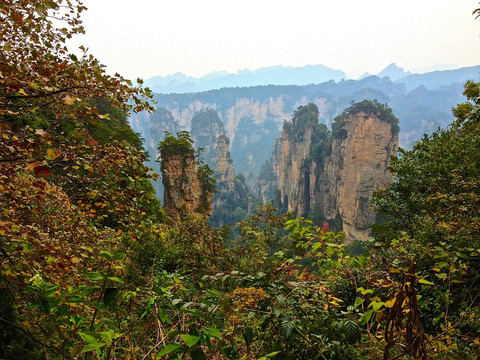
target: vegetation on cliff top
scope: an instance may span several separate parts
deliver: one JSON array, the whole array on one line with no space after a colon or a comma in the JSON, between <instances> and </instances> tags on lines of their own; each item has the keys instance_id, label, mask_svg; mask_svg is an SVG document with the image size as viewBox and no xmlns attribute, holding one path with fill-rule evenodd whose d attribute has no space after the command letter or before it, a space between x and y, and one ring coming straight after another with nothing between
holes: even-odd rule
<instances>
[{"instance_id":1,"label":"vegetation on cliff top","mask_svg":"<svg viewBox=\"0 0 480 360\"><path fill-rule=\"evenodd\" d=\"M347 135L344 126L346 118L362 112L368 116L373 115L391 125L391 131L392 135L398 135L400 129L398 124L399 120L395 116L391 108L386 104L382 104L375 100L372 101L368 100L364 100L357 103L351 103L351 106L343 111L343 113L335 118L332 124L332 136L335 138L340 138L344 139Z\"/></svg>"}]
</instances>

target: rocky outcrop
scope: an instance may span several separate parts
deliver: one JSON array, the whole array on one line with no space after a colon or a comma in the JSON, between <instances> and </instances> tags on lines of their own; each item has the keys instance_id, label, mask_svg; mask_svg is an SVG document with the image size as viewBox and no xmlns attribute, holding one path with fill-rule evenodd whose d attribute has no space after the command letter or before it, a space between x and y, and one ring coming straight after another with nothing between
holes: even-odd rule
<instances>
[{"instance_id":1,"label":"rocky outcrop","mask_svg":"<svg viewBox=\"0 0 480 360\"><path fill-rule=\"evenodd\" d=\"M171 136L165 139L161 148L161 160L162 180L164 187L164 209L168 218L172 220L177 221L191 215L211 215L212 209L211 198L213 194L213 188L209 179L209 175L197 162L191 143L182 142Z\"/></svg>"},{"instance_id":2,"label":"rocky outcrop","mask_svg":"<svg viewBox=\"0 0 480 360\"><path fill-rule=\"evenodd\" d=\"M385 187L391 179L391 175L388 170L389 158L396 153L398 145L398 135L392 131L392 124L388 122L378 114L362 110L348 115L342 127L346 132L346 137L334 139L332 146L332 157L328 160L335 171L331 171L329 181L335 190L338 213L343 223L343 229L348 239L364 239L370 235L370 226L374 224L375 218L370 202L370 198L376 188Z\"/></svg>"},{"instance_id":3,"label":"rocky outcrop","mask_svg":"<svg viewBox=\"0 0 480 360\"><path fill-rule=\"evenodd\" d=\"M295 112L291 123L285 123L280 139L276 142L271 162L271 166L277 191L276 201L281 209L291 211L300 216L307 216L314 219L318 222L327 221L335 223L345 231L348 240L365 239L370 233L370 226L376 221L369 200L376 188L385 186L391 179L388 169L390 156L396 153L398 145L398 122L389 108L376 102L365 101L354 105L334 120L331 133L327 133L324 128L311 118L318 119L318 112L313 104L300 108ZM267 187L273 184L264 184L259 190L261 195Z\"/></svg>"},{"instance_id":4,"label":"rocky outcrop","mask_svg":"<svg viewBox=\"0 0 480 360\"><path fill-rule=\"evenodd\" d=\"M217 163L216 167L217 179L217 190L220 191L232 192L234 189L234 182L235 176L233 166L233 161L230 154L229 149L229 139L224 135L220 135L217 140Z\"/></svg>"}]
</instances>

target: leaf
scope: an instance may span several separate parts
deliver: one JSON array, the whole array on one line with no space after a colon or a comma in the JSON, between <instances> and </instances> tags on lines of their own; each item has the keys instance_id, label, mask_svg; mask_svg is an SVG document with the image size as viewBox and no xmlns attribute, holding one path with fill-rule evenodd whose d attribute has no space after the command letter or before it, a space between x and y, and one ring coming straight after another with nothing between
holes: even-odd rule
<instances>
[{"instance_id":1,"label":"leaf","mask_svg":"<svg viewBox=\"0 0 480 360\"><path fill-rule=\"evenodd\" d=\"M377 312L383 305L384 307L384 302L380 302L372 301L370 305L372 306L373 311Z\"/></svg>"},{"instance_id":2,"label":"leaf","mask_svg":"<svg viewBox=\"0 0 480 360\"><path fill-rule=\"evenodd\" d=\"M97 342L95 343L91 343L85 346L81 351L82 353L85 352L86 352L99 349L107 344L102 342L101 342Z\"/></svg>"},{"instance_id":3,"label":"leaf","mask_svg":"<svg viewBox=\"0 0 480 360\"><path fill-rule=\"evenodd\" d=\"M364 295L368 294L373 293L373 290L369 289L365 290L359 290L361 289L357 290L358 291L360 291L362 295Z\"/></svg>"},{"instance_id":4,"label":"leaf","mask_svg":"<svg viewBox=\"0 0 480 360\"><path fill-rule=\"evenodd\" d=\"M37 166L33 169L36 176L41 176L45 178L48 178L52 172L50 170L48 166L44 165L39 165L41 166Z\"/></svg>"},{"instance_id":5,"label":"leaf","mask_svg":"<svg viewBox=\"0 0 480 360\"><path fill-rule=\"evenodd\" d=\"M186 345L191 348L193 346L200 341L200 336L186 334L182 336L182 337Z\"/></svg>"},{"instance_id":6,"label":"leaf","mask_svg":"<svg viewBox=\"0 0 480 360\"><path fill-rule=\"evenodd\" d=\"M170 319L169 319L168 315L165 310L160 308L157 315L161 322L165 324L166 323L170 323Z\"/></svg>"},{"instance_id":7,"label":"leaf","mask_svg":"<svg viewBox=\"0 0 480 360\"><path fill-rule=\"evenodd\" d=\"M88 273L87 274L87 278L91 281L98 281L103 280L103 276L101 274L94 272L90 272Z\"/></svg>"},{"instance_id":8,"label":"leaf","mask_svg":"<svg viewBox=\"0 0 480 360\"><path fill-rule=\"evenodd\" d=\"M177 298L177 299L172 300L172 305L174 306L180 303L181 303L182 300Z\"/></svg>"},{"instance_id":9,"label":"leaf","mask_svg":"<svg viewBox=\"0 0 480 360\"><path fill-rule=\"evenodd\" d=\"M222 335L220 331L218 329L214 328L206 328L202 329L202 331L203 333L212 337L214 337L218 339L222 339Z\"/></svg>"},{"instance_id":10,"label":"leaf","mask_svg":"<svg viewBox=\"0 0 480 360\"><path fill-rule=\"evenodd\" d=\"M57 149L49 148L47 151L47 155L46 157L47 159L52 161L56 159L57 158L62 155L61 151L60 151Z\"/></svg>"},{"instance_id":11,"label":"leaf","mask_svg":"<svg viewBox=\"0 0 480 360\"><path fill-rule=\"evenodd\" d=\"M67 95L62 99L65 104L68 105L73 105L76 101L77 99L74 97L72 97L68 95Z\"/></svg>"},{"instance_id":12,"label":"leaf","mask_svg":"<svg viewBox=\"0 0 480 360\"><path fill-rule=\"evenodd\" d=\"M249 347L254 336L254 333L252 328L250 327L246 327L244 331L242 331L243 336L245 340L247 347Z\"/></svg>"},{"instance_id":13,"label":"leaf","mask_svg":"<svg viewBox=\"0 0 480 360\"><path fill-rule=\"evenodd\" d=\"M384 304L386 308L390 308L393 307L394 303L395 304L396 299L395 297L385 302L385 304Z\"/></svg>"},{"instance_id":14,"label":"leaf","mask_svg":"<svg viewBox=\"0 0 480 360\"><path fill-rule=\"evenodd\" d=\"M113 257L113 256L110 252L106 251L100 251L100 256L104 258L108 261L111 261Z\"/></svg>"},{"instance_id":15,"label":"leaf","mask_svg":"<svg viewBox=\"0 0 480 360\"><path fill-rule=\"evenodd\" d=\"M127 257L127 254L125 253L117 253L113 255L112 259L116 261L121 262Z\"/></svg>"},{"instance_id":16,"label":"leaf","mask_svg":"<svg viewBox=\"0 0 480 360\"><path fill-rule=\"evenodd\" d=\"M427 280L423 278L420 278L418 282L424 284L430 285L434 285L434 283Z\"/></svg>"},{"instance_id":17,"label":"leaf","mask_svg":"<svg viewBox=\"0 0 480 360\"><path fill-rule=\"evenodd\" d=\"M190 351L190 354L192 358L192 360L205 360L207 359L202 349L200 348L195 348Z\"/></svg>"},{"instance_id":18,"label":"leaf","mask_svg":"<svg viewBox=\"0 0 480 360\"><path fill-rule=\"evenodd\" d=\"M108 277L109 280L120 283L124 283L125 282L121 279L117 277Z\"/></svg>"},{"instance_id":19,"label":"leaf","mask_svg":"<svg viewBox=\"0 0 480 360\"><path fill-rule=\"evenodd\" d=\"M355 301L354 306L354 308L356 308L361 305L364 301L365 300L361 298L357 298Z\"/></svg>"},{"instance_id":20,"label":"leaf","mask_svg":"<svg viewBox=\"0 0 480 360\"><path fill-rule=\"evenodd\" d=\"M87 344L92 343L96 343L97 341L97 339L93 336L89 334L83 332L79 332L79 334L83 341L87 343Z\"/></svg>"},{"instance_id":21,"label":"leaf","mask_svg":"<svg viewBox=\"0 0 480 360\"><path fill-rule=\"evenodd\" d=\"M156 356L156 359L159 359L163 356L174 352L182 348L178 343L172 343L174 344L169 344L164 347Z\"/></svg>"},{"instance_id":22,"label":"leaf","mask_svg":"<svg viewBox=\"0 0 480 360\"><path fill-rule=\"evenodd\" d=\"M296 327L294 322L290 320L283 320L281 323L283 333L287 339L288 338L289 338L295 329Z\"/></svg>"},{"instance_id":23,"label":"leaf","mask_svg":"<svg viewBox=\"0 0 480 360\"><path fill-rule=\"evenodd\" d=\"M341 322L341 330L345 336L345 340L346 339L348 343L354 343L361 339L361 335L360 326L358 322L356 320L352 319L348 319Z\"/></svg>"},{"instance_id":24,"label":"leaf","mask_svg":"<svg viewBox=\"0 0 480 360\"><path fill-rule=\"evenodd\" d=\"M280 353L281 352L278 351L270 353L265 356L258 359L259 360L266 360L270 358L274 357Z\"/></svg>"},{"instance_id":25,"label":"leaf","mask_svg":"<svg viewBox=\"0 0 480 360\"><path fill-rule=\"evenodd\" d=\"M361 316L360 320L360 324L363 325L367 323L371 318L374 312L372 309L369 309L366 313Z\"/></svg>"}]
</instances>

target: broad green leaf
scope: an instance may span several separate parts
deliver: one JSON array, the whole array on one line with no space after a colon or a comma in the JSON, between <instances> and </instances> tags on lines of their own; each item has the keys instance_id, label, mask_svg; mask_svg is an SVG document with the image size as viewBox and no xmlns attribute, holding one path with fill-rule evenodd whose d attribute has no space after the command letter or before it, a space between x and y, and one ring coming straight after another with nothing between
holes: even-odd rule
<instances>
[{"instance_id":1,"label":"broad green leaf","mask_svg":"<svg viewBox=\"0 0 480 360\"><path fill-rule=\"evenodd\" d=\"M192 347L193 346L200 341L200 336L193 335L187 334L186 334L182 336L182 337L185 343L188 347Z\"/></svg>"},{"instance_id":2,"label":"broad green leaf","mask_svg":"<svg viewBox=\"0 0 480 360\"><path fill-rule=\"evenodd\" d=\"M79 334L83 341L84 341L88 344L89 343L96 343L97 341L97 339L93 336L89 334L83 332L79 332Z\"/></svg>"},{"instance_id":3,"label":"broad green leaf","mask_svg":"<svg viewBox=\"0 0 480 360\"><path fill-rule=\"evenodd\" d=\"M91 281L99 281L104 279L102 275L98 273L94 272L90 272L88 273L87 274L87 278Z\"/></svg>"},{"instance_id":4,"label":"broad green leaf","mask_svg":"<svg viewBox=\"0 0 480 360\"><path fill-rule=\"evenodd\" d=\"M163 309L159 309L158 313L158 317L162 323L170 323L168 315Z\"/></svg>"},{"instance_id":5,"label":"broad green leaf","mask_svg":"<svg viewBox=\"0 0 480 360\"><path fill-rule=\"evenodd\" d=\"M169 344L164 347L156 356L156 359L160 359L163 356L174 352L183 347L178 344L179 343L172 343L174 344Z\"/></svg>"},{"instance_id":6,"label":"broad green leaf","mask_svg":"<svg viewBox=\"0 0 480 360\"><path fill-rule=\"evenodd\" d=\"M206 329L202 329L202 332L206 335L210 335L208 336L214 337L218 339L220 339L222 338L222 334L219 329L213 328L204 328Z\"/></svg>"},{"instance_id":7,"label":"broad green leaf","mask_svg":"<svg viewBox=\"0 0 480 360\"><path fill-rule=\"evenodd\" d=\"M85 346L81 351L82 353L90 351L99 349L107 344L102 342L97 342L95 343L91 343Z\"/></svg>"},{"instance_id":8,"label":"broad green leaf","mask_svg":"<svg viewBox=\"0 0 480 360\"><path fill-rule=\"evenodd\" d=\"M381 307L385 305L384 302L380 302L372 301L370 305L372 306L373 311L377 312Z\"/></svg>"},{"instance_id":9,"label":"broad green leaf","mask_svg":"<svg viewBox=\"0 0 480 360\"><path fill-rule=\"evenodd\" d=\"M121 279L117 277L108 277L108 279L115 282L123 283L125 282Z\"/></svg>"},{"instance_id":10,"label":"broad green leaf","mask_svg":"<svg viewBox=\"0 0 480 360\"><path fill-rule=\"evenodd\" d=\"M354 306L356 308L361 305L364 301L365 300L361 298L357 298L355 301Z\"/></svg>"},{"instance_id":11,"label":"broad green leaf","mask_svg":"<svg viewBox=\"0 0 480 360\"><path fill-rule=\"evenodd\" d=\"M361 316L360 321L359 321L361 325L363 325L367 323L371 318L374 312L372 309L369 309L366 313Z\"/></svg>"},{"instance_id":12,"label":"broad green leaf","mask_svg":"<svg viewBox=\"0 0 480 360\"><path fill-rule=\"evenodd\" d=\"M174 305L174 306L180 303L181 303L182 300L177 298L177 299L172 300L172 305Z\"/></svg>"},{"instance_id":13,"label":"broad green leaf","mask_svg":"<svg viewBox=\"0 0 480 360\"><path fill-rule=\"evenodd\" d=\"M110 252L106 251L100 251L100 256L104 258L108 261L111 261L113 257L113 256Z\"/></svg>"},{"instance_id":14,"label":"broad green leaf","mask_svg":"<svg viewBox=\"0 0 480 360\"><path fill-rule=\"evenodd\" d=\"M117 253L113 255L113 260L121 262L127 257L127 254L125 253Z\"/></svg>"}]
</instances>

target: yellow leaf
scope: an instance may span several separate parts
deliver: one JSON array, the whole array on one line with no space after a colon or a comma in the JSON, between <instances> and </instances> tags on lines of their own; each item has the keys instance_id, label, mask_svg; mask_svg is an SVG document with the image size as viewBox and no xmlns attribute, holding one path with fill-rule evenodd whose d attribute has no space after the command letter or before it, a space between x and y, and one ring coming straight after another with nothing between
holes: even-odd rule
<instances>
[{"instance_id":1,"label":"yellow leaf","mask_svg":"<svg viewBox=\"0 0 480 360\"><path fill-rule=\"evenodd\" d=\"M423 284L430 285L434 285L434 283L427 280L423 278L420 278L418 282Z\"/></svg>"},{"instance_id":2,"label":"yellow leaf","mask_svg":"<svg viewBox=\"0 0 480 360\"><path fill-rule=\"evenodd\" d=\"M390 308L393 307L393 306L395 302L396 298L393 298L389 300L384 303L384 305L386 308Z\"/></svg>"},{"instance_id":3,"label":"yellow leaf","mask_svg":"<svg viewBox=\"0 0 480 360\"><path fill-rule=\"evenodd\" d=\"M72 97L68 95L67 95L62 99L65 104L68 105L72 105L76 102L76 98L74 97Z\"/></svg>"},{"instance_id":4,"label":"yellow leaf","mask_svg":"<svg viewBox=\"0 0 480 360\"><path fill-rule=\"evenodd\" d=\"M62 153L58 149L54 149L50 148L47 151L47 159L52 161L59 157Z\"/></svg>"},{"instance_id":5,"label":"yellow leaf","mask_svg":"<svg viewBox=\"0 0 480 360\"><path fill-rule=\"evenodd\" d=\"M21 89L17 92L20 94L27 96L27 93L22 89Z\"/></svg>"},{"instance_id":6,"label":"yellow leaf","mask_svg":"<svg viewBox=\"0 0 480 360\"><path fill-rule=\"evenodd\" d=\"M75 256L76 257L74 257L70 260L75 264L77 264L82 261L81 260L80 258Z\"/></svg>"},{"instance_id":7,"label":"yellow leaf","mask_svg":"<svg viewBox=\"0 0 480 360\"><path fill-rule=\"evenodd\" d=\"M43 164L37 161L35 161L31 163L25 167L25 170L32 170L36 167L41 165Z\"/></svg>"}]
</instances>

